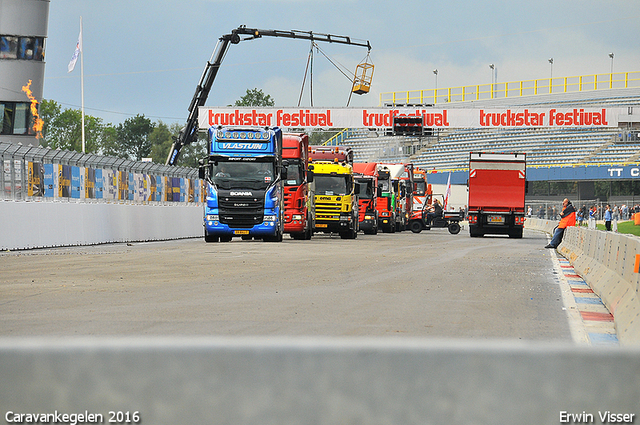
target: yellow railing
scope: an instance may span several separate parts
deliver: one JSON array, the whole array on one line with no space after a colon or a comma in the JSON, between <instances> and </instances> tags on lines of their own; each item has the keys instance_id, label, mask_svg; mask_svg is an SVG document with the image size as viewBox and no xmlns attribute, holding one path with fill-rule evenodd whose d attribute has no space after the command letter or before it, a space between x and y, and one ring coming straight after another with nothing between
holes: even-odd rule
<instances>
[{"instance_id":1,"label":"yellow railing","mask_svg":"<svg viewBox=\"0 0 640 425\"><path fill-rule=\"evenodd\" d=\"M380 94L380 106L391 104L411 104L432 105L456 102L463 102L547 94L553 94L625 88L640 88L640 71L638 72L629 72L585 75L581 76L548 78L510 82L475 85L447 88L392 92L384 92Z\"/></svg>"}]
</instances>

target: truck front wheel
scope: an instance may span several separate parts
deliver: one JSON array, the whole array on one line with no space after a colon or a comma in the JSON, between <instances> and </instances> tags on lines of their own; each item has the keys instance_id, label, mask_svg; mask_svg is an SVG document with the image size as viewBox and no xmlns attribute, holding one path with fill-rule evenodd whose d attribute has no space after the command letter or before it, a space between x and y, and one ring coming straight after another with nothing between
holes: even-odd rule
<instances>
[{"instance_id":1,"label":"truck front wheel","mask_svg":"<svg viewBox=\"0 0 640 425\"><path fill-rule=\"evenodd\" d=\"M217 236L210 235L206 233L205 234L204 236L205 242L210 243L215 242L219 242L219 237Z\"/></svg>"},{"instance_id":2,"label":"truck front wheel","mask_svg":"<svg viewBox=\"0 0 640 425\"><path fill-rule=\"evenodd\" d=\"M423 229L423 225L421 221L419 220L413 220L410 225L410 230L414 233L420 233Z\"/></svg>"}]
</instances>

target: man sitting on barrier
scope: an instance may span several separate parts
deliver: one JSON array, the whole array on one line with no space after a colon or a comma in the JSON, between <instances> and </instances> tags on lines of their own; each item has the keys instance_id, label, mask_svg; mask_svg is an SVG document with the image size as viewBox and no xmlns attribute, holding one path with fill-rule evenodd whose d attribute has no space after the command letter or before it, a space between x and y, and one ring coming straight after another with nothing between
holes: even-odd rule
<instances>
[{"instance_id":1,"label":"man sitting on barrier","mask_svg":"<svg viewBox=\"0 0 640 425\"><path fill-rule=\"evenodd\" d=\"M576 222L576 211L570 201L566 197L563 202L563 209L560 216L560 222L556 229L553 237L549 244L544 247L547 248L555 248L559 245L562 240L563 234L566 227L575 226Z\"/></svg>"}]
</instances>

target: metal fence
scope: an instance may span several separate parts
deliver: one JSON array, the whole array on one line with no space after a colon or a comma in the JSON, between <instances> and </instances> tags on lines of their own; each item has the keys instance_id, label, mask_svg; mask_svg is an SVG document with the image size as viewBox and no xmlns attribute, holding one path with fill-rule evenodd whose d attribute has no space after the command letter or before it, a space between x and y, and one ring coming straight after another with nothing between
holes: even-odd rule
<instances>
[{"instance_id":1,"label":"metal fence","mask_svg":"<svg viewBox=\"0 0 640 425\"><path fill-rule=\"evenodd\" d=\"M203 198L202 182L198 177L198 169L166 166L151 162L140 162L119 158L19 144L0 142L0 159L3 169L0 175L0 200L30 200L84 202L157 203L201 203Z\"/></svg>"},{"instance_id":2,"label":"metal fence","mask_svg":"<svg viewBox=\"0 0 640 425\"><path fill-rule=\"evenodd\" d=\"M582 221L585 226L589 216L589 209L595 208L593 217L598 221L604 220L604 213L606 209L606 205L610 205L613 214L614 209L618 209L618 214L614 215L614 219L621 220L631 220L634 214L640 212L640 198L631 198L627 199L621 198L616 198L615 200L605 201L599 199L593 200L572 200L572 204L579 213L582 209ZM559 220L562 209L562 200L555 201L545 200L529 200L527 199L525 203L525 209L528 216L535 218L550 220ZM531 208L531 213L529 216L529 208Z\"/></svg>"}]
</instances>

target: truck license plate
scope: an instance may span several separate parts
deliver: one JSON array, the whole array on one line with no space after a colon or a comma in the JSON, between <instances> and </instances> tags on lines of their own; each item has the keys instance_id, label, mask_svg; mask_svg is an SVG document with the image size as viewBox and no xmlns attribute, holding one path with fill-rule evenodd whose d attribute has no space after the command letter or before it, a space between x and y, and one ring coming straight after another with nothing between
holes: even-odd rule
<instances>
[{"instance_id":1,"label":"truck license plate","mask_svg":"<svg viewBox=\"0 0 640 425\"><path fill-rule=\"evenodd\" d=\"M234 231L234 234L237 235L248 235L249 233L249 231L247 230L238 230Z\"/></svg>"},{"instance_id":2,"label":"truck license plate","mask_svg":"<svg viewBox=\"0 0 640 425\"><path fill-rule=\"evenodd\" d=\"M326 224L316 224L316 227L321 228L325 228L329 226Z\"/></svg>"},{"instance_id":3,"label":"truck license plate","mask_svg":"<svg viewBox=\"0 0 640 425\"><path fill-rule=\"evenodd\" d=\"M488 216L488 223L495 224L503 224L504 222L504 216L498 215L492 215Z\"/></svg>"}]
</instances>

